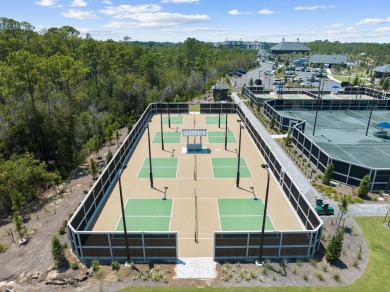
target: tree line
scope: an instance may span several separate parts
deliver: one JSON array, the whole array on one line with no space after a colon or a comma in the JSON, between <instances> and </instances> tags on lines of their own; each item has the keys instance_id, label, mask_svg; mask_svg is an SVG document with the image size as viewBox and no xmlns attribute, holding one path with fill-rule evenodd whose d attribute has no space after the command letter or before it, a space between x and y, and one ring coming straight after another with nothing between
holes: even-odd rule
<instances>
[{"instance_id":1,"label":"tree line","mask_svg":"<svg viewBox=\"0 0 390 292\"><path fill-rule=\"evenodd\" d=\"M223 47L216 48L211 44L190 38L178 44L147 42L148 43L131 42L129 36L118 42L112 40L102 41L93 39L91 35L81 37L80 32L70 26L54 27L37 32L34 26L27 22L21 22L3 17L0 22L0 180L24 175L19 160L30 159L31 166L38 166L43 169L32 195L21 188L18 192L23 196L24 201L31 199L37 194L42 181L48 183L59 179L48 174L55 174L65 179L69 171L84 161L88 153L97 149L105 142L114 138L120 128L127 127L131 129L136 117L142 113L150 102L167 101L187 101L203 93L230 70L238 68L249 68L254 66L255 51L242 52L238 50L229 50ZM12 188L0 187L0 213L8 213L12 204ZM19 184L14 180L10 180L8 185ZM15 167L7 167L10 162Z\"/></svg>"}]
</instances>

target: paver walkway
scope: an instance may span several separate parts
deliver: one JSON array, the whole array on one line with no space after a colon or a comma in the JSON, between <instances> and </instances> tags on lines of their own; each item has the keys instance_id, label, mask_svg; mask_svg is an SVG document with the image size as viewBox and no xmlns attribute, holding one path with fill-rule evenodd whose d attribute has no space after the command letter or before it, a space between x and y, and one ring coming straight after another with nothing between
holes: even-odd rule
<instances>
[{"instance_id":1,"label":"paver walkway","mask_svg":"<svg viewBox=\"0 0 390 292\"><path fill-rule=\"evenodd\" d=\"M180 258L180 262L176 266L175 271L176 269L176 278L182 278L187 279L191 278L206 279L216 278L217 274L216 269L216 264L211 257L201 257L197 258Z\"/></svg>"}]
</instances>

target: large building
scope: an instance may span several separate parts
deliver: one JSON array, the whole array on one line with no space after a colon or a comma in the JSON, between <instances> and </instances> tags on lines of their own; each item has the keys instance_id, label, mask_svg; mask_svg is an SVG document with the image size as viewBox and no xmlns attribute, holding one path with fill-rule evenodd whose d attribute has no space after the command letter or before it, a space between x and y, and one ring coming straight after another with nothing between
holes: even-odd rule
<instances>
[{"instance_id":1,"label":"large building","mask_svg":"<svg viewBox=\"0 0 390 292\"><path fill-rule=\"evenodd\" d=\"M231 49L237 48L243 50L255 50L259 51L264 49L264 44L260 42L256 41L251 42L247 42L242 40L226 40L223 42L217 43L216 42L215 47L217 47L221 45Z\"/></svg>"},{"instance_id":2,"label":"large building","mask_svg":"<svg viewBox=\"0 0 390 292\"><path fill-rule=\"evenodd\" d=\"M346 55L323 55L315 54L310 57L310 63L313 64L325 64L329 66L327 67L332 67L332 65L341 65L346 66L348 61L348 59Z\"/></svg>"},{"instance_id":3,"label":"large building","mask_svg":"<svg viewBox=\"0 0 390 292\"><path fill-rule=\"evenodd\" d=\"M390 64L387 64L385 65L373 68L372 70L374 73L375 78L389 77L390 75Z\"/></svg>"},{"instance_id":4,"label":"large building","mask_svg":"<svg viewBox=\"0 0 390 292\"><path fill-rule=\"evenodd\" d=\"M309 50L312 50L298 40L300 39L298 37L296 42L285 42L285 40L283 37L282 42L270 48L270 53L273 54L280 54L299 53L307 53L311 51Z\"/></svg>"}]
</instances>

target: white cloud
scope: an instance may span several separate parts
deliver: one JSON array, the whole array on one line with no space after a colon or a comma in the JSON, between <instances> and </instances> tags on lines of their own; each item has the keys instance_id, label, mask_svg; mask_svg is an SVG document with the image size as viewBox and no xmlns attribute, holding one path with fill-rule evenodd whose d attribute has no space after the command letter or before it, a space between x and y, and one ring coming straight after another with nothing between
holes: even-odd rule
<instances>
[{"instance_id":1,"label":"white cloud","mask_svg":"<svg viewBox=\"0 0 390 292\"><path fill-rule=\"evenodd\" d=\"M269 15L274 14L275 12L269 9L262 9L257 12L258 14Z\"/></svg>"},{"instance_id":2,"label":"white cloud","mask_svg":"<svg viewBox=\"0 0 390 292\"><path fill-rule=\"evenodd\" d=\"M76 0L72 1L72 2L70 6L75 7L84 7L88 5L87 2L86 2L82 0Z\"/></svg>"},{"instance_id":3,"label":"white cloud","mask_svg":"<svg viewBox=\"0 0 390 292\"><path fill-rule=\"evenodd\" d=\"M101 2L108 5L112 4L112 2L108 0L104 0L104 1Z\"/></svg>"},{"instance_id":4,"label":"white cloud","mask_svg":"<svg viewBox=\"0 0 390 292\"><path fill-rule=\"evenodd\" d=\"M225 28L207 27L188 27L186 28L174 28L162 29L161 31L167 32L184 33L203 32L220 32L233 31L233 29L231 28Z\"/></svg>"},{"instance_id":5,"label":"white cloud","mask_svg":"<svg viewBox=\"0 0 390 292\"><path fill-rule=\"evenodd\" d=\"M42 0L34 2L38 5L43 6L52 6L58 1L56 0Z\"/></svg>"},{"instance_id":6,"label":"white cloud","mask_svg":"<svg viewBox=\"0 0 390 292\"><path fill-rule=\"evenodd\" d=\"M247 15L252 13L248 12L243 12L236 10L232 10L228 12L230 15L238 15L247 14Z\"/></svg>"},{"instance_id":7,"label":"white cloud","mask_svg":"<svg viewBox=\"0 0 390 292\"><path fill-rule=\"evenodd\" d=\"M129 18L133 18L131 16L135 14L146 13L158 12L161 10L161 6L156 4L147 4L143 5L121 5L114 7L112 6L102 10L100 10L100 12L111 16L117 19Z\"/></svg>"},{"instance_id":8,"label":"white cloud","mask_svg":"<svg viewBox=\"0 0 390 292\"><path fill-rule=\"evenodd\" d=\"M128 17L132 19L139 21L137 22L111 22L104 26L106 27L115 28L154 28L169 27L185 24L208 21L209 17L206 15L186 15L175 13L147 13L143 14L134 14Z\"/></svg>"},{"instance_id":9,"label":"white cloud","mask_svg":"<svg viewBox=\"0 0 390 292\"><path fill-rule=\"evenodd\" d=\"M191 3L195 3L201 1L199 0L163 0L160 2L165 3L171 3L178 4Z\"/></svg>"},{"instance_id":10,"label":"white cloud","mask_svg":"<svg viewBox=\"0 0 390 292\"><path fill-rule=\"evenodd\" d=\"M67 11L62 13L62 17L63 16L67 18L73 18L83 20L97 19L99 18L92 10L84 11L73 9L71 9Z\"/></svg>"},{"instance_id":11,"label":"white cloud","mask_svg":"<svg viewBox=\"0 0 390 292\"><path fill-rule=\"evenodd\" d=\"M378 18L367 18L356 23L356 25L365 25L376 24L389 23L390 21L390 17L386 17L388 18L382 18L384 19Z\"/></svg>"},{"instance_id":12,"label":"white cloud","mask_svg":"<svg viewBox=\"0 0 390 292\"><path fill-rule=\"evenodd\" d=\"M302 6L294 7L295 10L312 10L310 11L322 9L323 10L335 8L335 6L333 5L319 5L315 6L304 6L306 7Z\"/></svg>"},{"instance_id":13,"label":"white cloud","mask_svg":"<svg viewBox=\"0 0 390 292\"><path fill-rule=\"evenodd\" d=\"M380 33L383 33L390 32L390 27L379 27L381 28L377 28L376 31Z\"/></svg>"},{"instance_id":14,"label":"white cloud","mask_svg":"<svg viewBox=\"0 0 390 292\"><path fill-rule=\"evenodd\" d=\"M344 26L344 24L342 23L334 23L336 24L329 25L329 27L334 28L339 28Z\"/></svg>"}]
</instances>

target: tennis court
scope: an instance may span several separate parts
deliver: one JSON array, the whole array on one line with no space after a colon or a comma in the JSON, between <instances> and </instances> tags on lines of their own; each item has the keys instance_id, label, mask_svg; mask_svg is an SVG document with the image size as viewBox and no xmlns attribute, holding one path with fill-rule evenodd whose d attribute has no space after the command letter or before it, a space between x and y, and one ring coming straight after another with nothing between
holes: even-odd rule
<instances>
[{"instance_id":1,"label":"tennis court","mask_svg":"<svg viewBox=\"0 0 390 292\"><path fill-rule=\"evenodd\" d=\"M218 199L218 208L220 220L221 228L222 231L262 231L262 226L264 210L264 205L262 199L224 199L220 198L222 199ZM265 230L275 230L271 220L267 212L265 227Z\"/></svg>"},{"instance_id":2,"label":"tennis court","mask_svg":"<svg viewBox=\"0 0 390 292\"><path fill-rule=\"evenodd\" d=\"M312 99L312 97L303 94L299 95L284 94L280 96L284 97L282 98L289 99Z\"/></svg>"},{"instance_id":3,"label":"tennis court","mask_svg":"<svg viewBox=\"0 0 390 292\"><path fill-rule=\"evenodd\" d=\"M171 158L152 158L152 167L153 177L158 178L176 178L178 163L178 158L173 157ZM145 158L137 178L149 178L150 169L149 158Z\"/></svg>"},{"instance_id":4,"label":"tennis court","mask_svg":"<svg viewBox=\"0 0 390 292\"><path fill-rule=\"evenodd\" d=\"M216 132L210 131L208 133L208 139L209 143L224 143L225 141L225 131ZM228 131L227 134L227 142L230 143L237 143L237 141L233 133L233 132Z\"/></svg>"},{"instance_id":5,"label":"tennis court","mask_svg":"<svg viewBox=\"0 0 390 292\"><path fill-rule=\"evenodd\" d=\"M213 174L214 178L235 178L237 175L238 158L211 158L212 162L212 164ZM246 162L244 158L240 158L240 177L245 178L251 178L252 176Z\"/></svg>"},{"instance_id":6,"label":"tennis court","mask_svg":"<svg viewBox=\"0 0 390 292\"><path fill-rule=\"evenodd\" d=\"M179 125L183 124L183 117L181 116L177 116L171 115L170 118L170 123L173 124ZM163 120L162 118L163 124L169 124L169 120L168 116L164 115L163 116Z\"/></svg>"},{"instance_id":7,"label":"tennis court","mask_svg":"<svg viewBox=\"0 0 390 292\"><path fill-rule=\"evenodd\" d=\"M170 227L171 216L173 203L173 199L168 199L164 200L160 199L128 199L126 203L125 210L126 223L127 231L169 231ZM116 231L123 231L123 220L121 215L117 224Z\"/></svg>"},{"instance_id":8,"label":"tennis court","mask_svg":"<svg viewBox=\"0 0 390 292\"><path fill-rule=\"evenodd\" d=\"M164 143L180 143L181 141L181 132L166 132L164 131L163 135ZM154 137L152 141L152 143L161 143L161 137L162 139L161 132L156 132Z\"/></svg>"},{"instance_id":9,"label":"tennis court","mask_svg":"<svg viewBox=\"0 0 390 292\"><path fill-rule=\"evenodd\" d=\"M206 116L205 118L206 124L219 124L219 115L217 116ZM221 125L226 123L226 119L225 115L221 114L220 117L220 123Z\"/></svg>"},{"instance_id":10,"label":"tennis court","mask_svg":"<svg viewBox=\"0 0 390 292\"><path fill-rule=\"evenodd\" d=\"M390 121L390 113L387 111L373 111L370 124L367 131L368 120L370 115L370 111L333 110L331 111L318 111L315 130L313 134L316 111L281 111L283 115L304 120L306 121L305 134L322 149L332 156L347 161L371 167L387 167L390 162L390 137L379 137L374 134L381 129L376 126L376 124L385 121Z\"/></svg>"}]
</instances>

